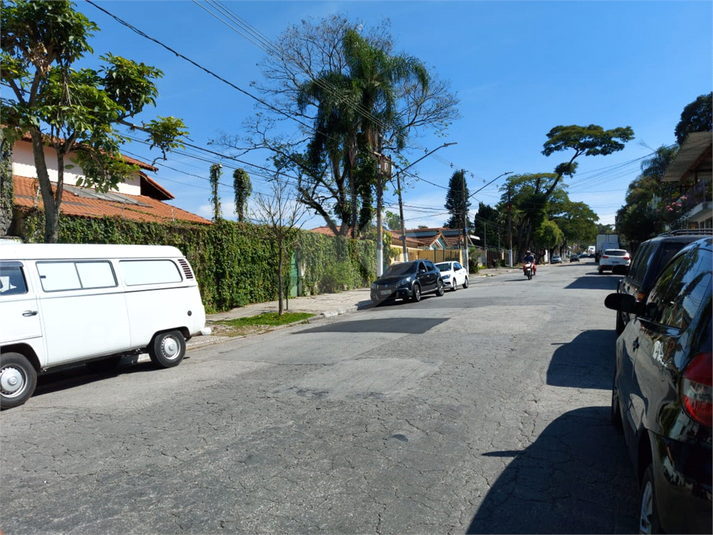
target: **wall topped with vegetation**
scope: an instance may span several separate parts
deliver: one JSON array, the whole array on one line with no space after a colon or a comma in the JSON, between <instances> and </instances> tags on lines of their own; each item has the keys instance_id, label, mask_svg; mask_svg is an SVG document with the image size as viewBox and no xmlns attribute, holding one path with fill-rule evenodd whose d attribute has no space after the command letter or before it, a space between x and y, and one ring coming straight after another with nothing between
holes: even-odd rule
<instances>
[{"instance_id":1,"label":"wall topped with vegetation","mask_svg":"<svg viewBox=\"0 0 713 535\"><path fill-rule=\"evenodd\" d=\"M63 215L60 220L59 243L154 244L175 246L181 250L195 270L207 312L219 312L253 303L265 302L277 299L277 248L267 228L257 225L224 221L208 225L138 223L116 218L83 218ZM301 276L300 285L303 294L327 293L368 286L376 277L376 244L372 241L330 237L299 229L292 248ZM25 241L39 243L43 242L44 220L41 210L33 210L22 213L22 224L19 233ZM290 264L285 266L285 283L288 287L295 282L290 280Z\"/></svg>"}]
</instances>

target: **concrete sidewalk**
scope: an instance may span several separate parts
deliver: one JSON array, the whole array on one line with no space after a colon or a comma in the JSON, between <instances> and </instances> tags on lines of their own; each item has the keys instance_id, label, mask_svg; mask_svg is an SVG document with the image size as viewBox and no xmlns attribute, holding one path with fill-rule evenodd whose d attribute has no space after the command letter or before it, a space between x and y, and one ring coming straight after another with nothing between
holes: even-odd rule
<instances>
[{"instance_id":1,"label":"concrete sidewalk","mask_svg":"<svg viewBox=\"0 0 713 535\"><path fill-rule=\"evenodd\" d=\"M311 313L317 316L328 317L344 314L371 307L370 288L361 288L337 293L291 298L286 307L286 311ZM255 316L265 312L278 312L278 301L265 302L232 309L226 312L207 315L208 322ZM513 268L495 268L481 269L478 274L471 274L470 279L474 281L479 278L488 277L519 270L518 266Z\"/></svg>"}]
</instances>

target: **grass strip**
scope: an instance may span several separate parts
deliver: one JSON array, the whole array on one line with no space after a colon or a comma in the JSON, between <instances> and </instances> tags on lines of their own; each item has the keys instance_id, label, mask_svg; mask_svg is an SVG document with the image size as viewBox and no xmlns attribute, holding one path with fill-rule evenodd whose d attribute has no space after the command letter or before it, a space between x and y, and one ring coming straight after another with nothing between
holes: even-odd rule
<instances>
[{"instance_id":1,"label":"grass strip","mask_svg":"<svg viewBox=\"0 0 713 535\"><path fill-rule=\"evenodd\" d=\"M293 313L287 312L280 315L276 312L266 312L255 316L216 321L215 323L226 325L237 328L243 327L260 326L277 326L284 325L306 320L315 315L310 313Z\"/></svg>"}]
</instances>

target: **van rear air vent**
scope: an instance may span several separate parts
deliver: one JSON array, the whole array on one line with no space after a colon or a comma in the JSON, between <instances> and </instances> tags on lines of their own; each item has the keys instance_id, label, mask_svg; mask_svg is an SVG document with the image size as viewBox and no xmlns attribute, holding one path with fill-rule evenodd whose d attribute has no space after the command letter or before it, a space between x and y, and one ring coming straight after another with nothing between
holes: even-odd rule
<instances>
[{"instance_id":1,"label":"van rear air vent","mask_svg":"<svg viewBox=\"0 0 713 535\"><path fill-rule=\"evenodd\" d=\"M178 259L178 261L182 268L187 279L192 279L195 277L194 276L188 263L185 259Z\"/></svg>"}]
</instances>

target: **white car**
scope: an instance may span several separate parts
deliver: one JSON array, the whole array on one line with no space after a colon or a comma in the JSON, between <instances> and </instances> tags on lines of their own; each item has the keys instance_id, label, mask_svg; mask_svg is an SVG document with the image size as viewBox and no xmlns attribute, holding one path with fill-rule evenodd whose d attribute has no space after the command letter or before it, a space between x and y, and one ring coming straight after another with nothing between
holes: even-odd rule
<instances>
[{"instance_id":1,"label":"white car","mask_svg":"<svg viewBox=\"0 0 713 535\"><path fill-rule=\"evenodd\" d=\"M598 271L600 275L606 270L612 271L613 273L619 270L625 269L629 267L631 259L630 255L626 250L620 249L605 249L602 254L599 261Z\"/></svg>"},{"instance_id":2,"label":"white car","mask_svg":"<svg viewBox=\"0 0 713 535\"><path fill-rule=\"evenodd\" d=\"M469 283L468 280L468 272L458 261L447 261L434 264L441 273L445 288L449 288L455 291L458 287L467 288Z\"/></svg>"}]
</instances>

